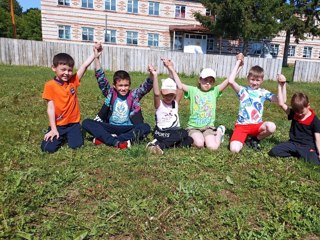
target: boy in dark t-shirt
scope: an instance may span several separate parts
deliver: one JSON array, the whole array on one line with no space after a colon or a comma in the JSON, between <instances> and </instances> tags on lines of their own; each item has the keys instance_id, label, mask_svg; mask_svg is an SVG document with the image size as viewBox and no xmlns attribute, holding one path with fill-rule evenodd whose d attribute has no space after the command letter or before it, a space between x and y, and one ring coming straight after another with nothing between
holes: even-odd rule
<instances>
[{"instance_id":1,"label":"boy in dark t-shirt","mask_svg":"<svg viewBox=\"0 0 320 240\"><path fill-rule=\"evenodd\" d=\"M302 158L306 161L311 162L315 164L320 164L320 152L319 154L320 146L320 121L313 111L310 107L308 98L304 93L298 92L292 96L291 101L291 108L286 105L282 96L278 96L279 98L279 104L288 116L288 120L292 120L290 129L289 134L290 139L286 142L278 144L269 151L269 155L275 157L295 157ZM278 76L284 78L283 74Z\"/></svg>"}]
</instances>

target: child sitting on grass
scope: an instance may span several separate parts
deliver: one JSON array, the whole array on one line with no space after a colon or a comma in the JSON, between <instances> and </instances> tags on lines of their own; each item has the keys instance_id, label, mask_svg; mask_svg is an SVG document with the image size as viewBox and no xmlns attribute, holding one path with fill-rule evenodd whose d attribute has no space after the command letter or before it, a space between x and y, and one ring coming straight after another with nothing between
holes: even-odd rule
<instances>
[{"instance_id":1,"label":"child sitting on grass","mask_svg":"<svg viewBox=\"0 0 320 240\"><path fill-rule=\"evenodd\" d=\"M83 144L83 139L80 122L80 111L77 93L77 89L80 84L80 81L85 72L94 59L94 53L83 63L75 74L73 74L74 60L71 56L65 53L56 54L53 59L52 69L55 74L54 79L49 81L45 84L44 91L42 97L43 99L47 100L47 112L50 125L41 144L42 151L52 153L57 151L61 147L65 140L67 141L70 148L75 149L81 147Z\"/></svg>"},{"instance_id":2,"label":"child sitting on grass","mask_svg":"<svg viewBox=\"0 0 320 240\"><path fill-rule=\"evenodd\" d=\"M104 143L109 146L113 146L120 149L130 148L132 141L139 141L146 137L151 131L150 127L143 119L140 102L141 98L151 90L153 85L153 78L147 78L138 88L131 90L131 79L129 74L123 70L115 71L113 78L113 87L106 78L100 64L99 57L102 50L101 42L98 47L95 48L95 58L96 78L100 89L105 97L105 104L100 112L100 121L89 119L85 119L82 124L84 129L94 137L93 142L97 145Z\"/></svg>"},{"instance_id":3,"label":"child sitting on grass","mask_svg":"<svg viewBox=\"0 0 320 240\"><path fill-rule=\"evenodd\" d=\"M193 146L200 148L206 147L211 150L217 150L223 141L225 131L225 127L222 125L215 127L216 111L216 101L221 96L222 92L228 85L228 78L224 80L221 84L214 86L216 75L215 71L210 68L204 68L200 74L197 87L184 84L182 84L182 88L185 93L185 98L190 99L190 115L187 129L189 134L193 139ZM232 76L228 77L235 77L241 61L239 60L234 67Z\"/></svg>"},{"instance_id":4,"label":"child sitting on grass","mask_svg":"<svg viewBox=\"0 0 320 240\"><path fill-rule=\"evenodd\" d=\"M279 105L288 116L288 120L291 120L291 126L289 132L289 140L286 142L278 144L269 151L269 155L273 157L292 157L303 158L305 161L320 165L320 122L318 118L310 107L308 96L301 92L297 92L292 96L291 101L291 107L290 107L284 103L284 98L279 93ZM285 78L282 74L277 77L282 81L285 82Z\"/></svg>"},{"instance_id":5,"label":"child sitting on grass","mask_svg":"<svg viewBox=\"0 0 320 240\"><path fill-rule=\"evenodd\" d=\"M163 154L163 150L166 148L177 147L190 147L194 139L188 136L188 132L180 127L180 123L178 111L179 107L179 104L183 94L181 81L174 69L172 61L168 59L162 59L165 67L169 70L169 74L170 78L164 79L162 81L161 91L160 93L158 81L157 73L153 66L149 64L149 70L153 77L154 104L156 111L156 125L154 131L154 140L148 143L147 147L150 152L156 154Z\"/></svg>"},{"instance_id":6,"label":"child sitting on grass","mask_svg":"<svg viewBox=\"0 0 320 240\"><path fill-rule=\"evenodd\" d=\"M278 102L278 97L267 90L260 88L264 79L264 70L259 66L253 66L249 71L247 78L248 82L248 86L241 86L235 82L235 78L230 78L229 83L235 92L236 92L240 102L237 122L236 122L234 131L230 141L230 151L237 153L240 152L247 137L250 136L251 138L248 143L249 147L250 147L257 151L262 150L258 142L274 133L276 129L276 125L272 122L266 121L265 123L262 119L264 102L267 100L276 103ZM237 60L244 61L243 53L237 54ZM283 85L279 81L278 86L278 91L284 91Z\"/></svg>"}]
</instances>

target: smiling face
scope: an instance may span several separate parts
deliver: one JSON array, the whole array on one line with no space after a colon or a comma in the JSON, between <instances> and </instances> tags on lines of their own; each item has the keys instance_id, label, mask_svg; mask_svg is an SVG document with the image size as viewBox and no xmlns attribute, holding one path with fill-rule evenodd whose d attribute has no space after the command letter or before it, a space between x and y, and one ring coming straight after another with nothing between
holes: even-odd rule
<instances>
[{"instance_id":1,"label":"smiling face","mask_svg":"<svg viewBox=\"0 0 320 240\"><path fill-rule=\"evenodd\" d=\"M126 79L121 79L117 80L114 86L117 92L122 96L126 96L128 93L130 89L130 81Z\"/></svg>"},{"instance_id":2,"label":"smiling face","mask_svg":"<svg viewBox=\"0 0 320 240\"><path fill-rule=\"evenodd\" d=\"M57 78L61 80L66 82L72 77L73 73L73 67L70 66L65 64L59 64L56 66L52 66L52 70L54 71Z\"/></svg>"},{"instance_id":3,"label":"smiling face","mask_svg":"<svg viewBox=\"0 0 320 240\"><path fill-rule=\"evenodd\" d=\"M209 91L212 87L215 81L216 80L212 77L208 77L204 78L200 78L199 81L199 86L201 90L207 92L205 91Z\"/></svg>"},{"instance_id":4,"label":"smiling face","mask_svg":"<svg viewBox=\"0 0 320 240\"><path fill-rule=\"evenodd\" d=\"M249 86L253 89L259 89L260 87L263 82L263 77L259 76L251 75L252 76L248 76L248 78Z\"/></svg>"},{"instance_id":5,"label":"smiling face","mask_svg":"<svg viewBox=\"0 0 320 240\"><path fill-rule=\"evenodd\" d=\"M164 95L162 92L162 99L164 103L169 105L169 104L173 103L172 102L175 98L176 94L172 93L166 94Z\"/></svg>"}]
</instances>

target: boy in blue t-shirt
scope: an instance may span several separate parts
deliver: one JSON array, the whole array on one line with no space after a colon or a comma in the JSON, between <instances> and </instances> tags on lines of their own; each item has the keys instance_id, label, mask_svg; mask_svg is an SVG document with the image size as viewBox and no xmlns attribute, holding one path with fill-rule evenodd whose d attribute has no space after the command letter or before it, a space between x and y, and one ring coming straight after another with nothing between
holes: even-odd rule
<instances>
[{"instance_id":1,"label":"boy in blue t-shirt","mask_svg":"<svg viewBox=\"0 0 320 240\"><path fill-rule=\"evenodd\" d=\"M113 86L111 86L105 75L100 63L99 58L102 47L101 42L95 49L95 60L96 76L99 87L105 97L105 103L99 113L99 118L94 119L85 119L82 124L83 128L95 138L93 142L97 145L105 143L104 144L122 149L129 148L132 141L138 141L143 139L148 134L151 132L151 127L146 123L144 123L143 117L141 111L140 99L152 89L153 83L152 75L144 81L138 88L131 90L131 79L129 74L123 70L115 71L113 78Z\"/></svg>"}]
</instances>

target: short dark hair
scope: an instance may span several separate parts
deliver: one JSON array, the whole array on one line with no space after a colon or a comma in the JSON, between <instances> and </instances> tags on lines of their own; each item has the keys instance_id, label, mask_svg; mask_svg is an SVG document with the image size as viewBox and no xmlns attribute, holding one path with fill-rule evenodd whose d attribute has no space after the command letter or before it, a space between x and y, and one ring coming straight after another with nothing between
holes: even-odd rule
<instances>
[{"instance_id":1,"label":"short dark hair","mask_svg":"<svg viewBox=\"0 0 320 240\"><path fill-rule=\"evenodd\" d=\"M128 80L130 85L131 85L131 79L129 73L123 70L119 70L115 72L113 76L113 84L116 85L116 82L119 80Z\"/></svg>"},{"instance_id":2,"label":"short dark hair","mask_svg":"<svg viewBox=\"0 0 320 240\"><path fill-rule=\"evenodd\" d=\"M262 77L263 79L264 75L264 69L261 67L257 65L252 67L251 67L249 71L248 76L249 77L253 76L254 77Z\"/></svg>"},{"instance_id":3,"label":"short dark hair","mask_svg":"<svg viewBox=\"0 0 320 240\"><path fill-rule=\"evenodd\" d=\"M59 65L68 65L70 67L74 67L74 59L68 54L64 53L60 53L56 55L53 58L53 66L56 67Z\"/></svg>"},{"instance_id":4,"label":"short dark hair","mask_svg":"<svg viewBox=\"0 0 320 240\"><path fill-rule=\"evenodd\" d=\"M309 103L309 101L308 96L301 92L297 92L292 96L291 101L291 107L295 113L299 112L304 108L308 107Z\"/></svg>"}]
</instances>

